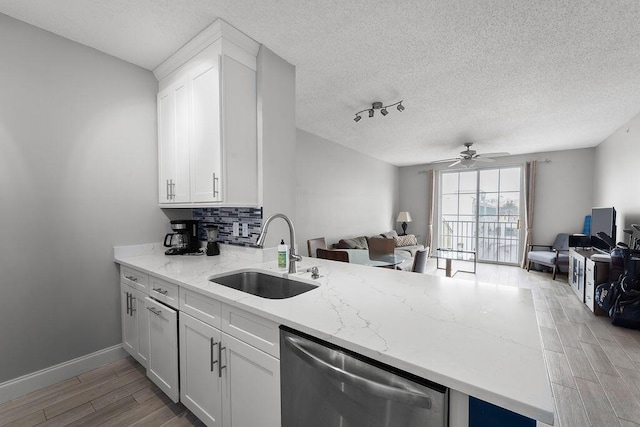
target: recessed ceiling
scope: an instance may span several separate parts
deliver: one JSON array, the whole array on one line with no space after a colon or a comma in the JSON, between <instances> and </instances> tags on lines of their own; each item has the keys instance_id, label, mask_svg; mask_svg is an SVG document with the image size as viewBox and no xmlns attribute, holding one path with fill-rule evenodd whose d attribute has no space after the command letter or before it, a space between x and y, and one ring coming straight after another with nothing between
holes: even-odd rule
<instances>
[{"instance_id":1,"label":"recessed ceiling","mask_svg":"<svg viewBox=\"0 0 640 427\"><path fill-rule=\"evenodd\" d=\"M550 2L488 0L483 2L380 0L361 1L237 0L1 0L0 12L151 70L220 16L297 67L297 127L397 166L419 164L457 156L466 141L475 142L474 149L482 152L507 152L519 154L596 146L640 111L640 2L563 0ZM393 109L384 117L378 113L354 123L355 113L378 101L389 104L403 99L404 113Z\"/></svg>"}]
</instances>

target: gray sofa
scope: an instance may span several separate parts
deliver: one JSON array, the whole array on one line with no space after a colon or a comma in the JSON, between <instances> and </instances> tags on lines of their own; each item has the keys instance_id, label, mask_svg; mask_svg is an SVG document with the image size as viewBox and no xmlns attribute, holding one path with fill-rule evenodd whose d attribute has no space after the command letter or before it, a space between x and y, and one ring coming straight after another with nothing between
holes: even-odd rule
<instances>
[{"instance_id":1,"label":"gray sofa","mask_svg":"<svg viewBox=\"0 0 640 427\"><path fill-rule=\"evenodd\" d=\"M406 259L398 267L399 269L406 270L411 270L416 251L424 249L424 245L418 243L415 235L410 234L405 236L399 236L395 230L391 230L391 231L368 237L364 236L354 237L356 238L341 239L332 247L339 249L368 249L368 243L369 239L381 238L394 239L396 244L394 251L396 255Z\"/></svg>"}]
</instances>

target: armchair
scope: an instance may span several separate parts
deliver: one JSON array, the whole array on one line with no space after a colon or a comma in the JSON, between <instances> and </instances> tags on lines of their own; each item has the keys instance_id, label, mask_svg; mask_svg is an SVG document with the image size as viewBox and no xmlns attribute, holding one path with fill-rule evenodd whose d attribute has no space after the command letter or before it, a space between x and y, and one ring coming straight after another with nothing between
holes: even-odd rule
<instances>
[{"instance_id":1,"label":"armchair","mask_svg":"<svg viewBox=\"0 0 640 427\"><path fill-rule=\"evenodd\" d=\"M530 271L531 262L549 267L553 269L552 274L553 274L552 279L555 280L558 268L560 267L569 265L569 254L568 256L569 247L568 242L569 238L569 234L561 233L557 235L553 245L529 245L529 250L527 254L527 271ZM535 250L533 248L545 248L547 249Z\"/></svg>"}]
</instances>

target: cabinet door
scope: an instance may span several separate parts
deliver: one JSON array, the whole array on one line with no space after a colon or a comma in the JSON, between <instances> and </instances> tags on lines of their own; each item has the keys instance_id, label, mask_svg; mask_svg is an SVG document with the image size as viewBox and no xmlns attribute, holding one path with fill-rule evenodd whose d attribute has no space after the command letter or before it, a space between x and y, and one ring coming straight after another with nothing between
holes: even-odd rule
<instances>
[{"instance_id":1,"label":"cabinet door","mask_svg":"<svg viewBox=\"0 0 640 427\"><path fill-rule=\"evenodd\" d=\"M249 345L223 333L223 343L226 348L221 361L223 368L223 376L225 380L225 385L223 399L224 427L251 427L255 426L272 427L280 427L281 423L280 400L280 365L279 360Z\"/></svg>"},{"instance_id":2,"label":"cabinet door","mask_svg":"<svg viewBox=\"0 0 640 427\"><path fill-rule=\"evenodd\" d=\"M223 200L222 189L222 164L221 129L220 90L219 55L208 58L205 63L189 73L189 81L191 96L191 177L192 183L191 196L192 202L217 202Z\"/></svg>"},{"instance_id":3,"label":"cabinet door","mask_svg":"<svg viewBox=\"0 0 640 427\"><path fill-rule=\"evenodd\" d=\"M158 121L159 185L159 203L180 203L189 201L189 94L187 80L181 80L168 87L157 95Z\"/></svg>"},{"instance_id":4,"label":"cabinet door","mask_svg":"<svg viewBox=\"0 0 640 427\"><path fill-rule=\"evenodd\" d=\"M123 348L131 355L136 358L138 351L138 336L136 316L137 318L137 312L132 310L132 301L135 291L127 285L121 283L121 304L122 326L122 340Z\"/></svg>"},{"instance_id":5,"label":"cabinet door","mask_svg":"<svg viewBox=\"0 0 640 427\"><path fill-rule=\"evenodd\" d=\"M149 328L148 317L146 307L146 295L137 289L134 298L134 304L136 316L138 341L137 352L134 356L142 366L148 369L149 345Z\"/></svg>"},{"instance_id":6,"label":"cabinet door","mask_svg":"<svg viewBox=\"0 0 640 427\"><path fill-rule=\"evenodd\" d=\"M181 402L189 409L202 421L209 426L222 426L222 381L219 364L221 331L202 322L184 313L180 313L180 390Z\"/></svg>"},{"instance_id":7,"label":"cabinet door","mask_svg":"<svg viewBox=\"0 0 640 427\"><path fill-rule=\"evenodd\" d=\"M174 310L146 296L146 314L149 324L149 365L147 374L152 381L166 394L176 403L179 399L178 372L177 311Z\"/></svg>"}]
</instances>

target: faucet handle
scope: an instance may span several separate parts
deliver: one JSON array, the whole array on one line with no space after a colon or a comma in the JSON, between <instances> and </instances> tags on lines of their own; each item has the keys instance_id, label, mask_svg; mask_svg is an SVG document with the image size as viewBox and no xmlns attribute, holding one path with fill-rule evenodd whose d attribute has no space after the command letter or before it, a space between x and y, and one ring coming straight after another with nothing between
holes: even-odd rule
<instances>
[{"instance_id":1,"label":"faucet handle","mask_svg":"<svg viewBox=\"0 0 640 427\"><path fill-rule=\"evenodd\" d=\"M318 266L314 266L310 268L309 268L305 271L310 272L311 272L313 280L314 279L320 278Z\"/></svg>"}]
</instances>

